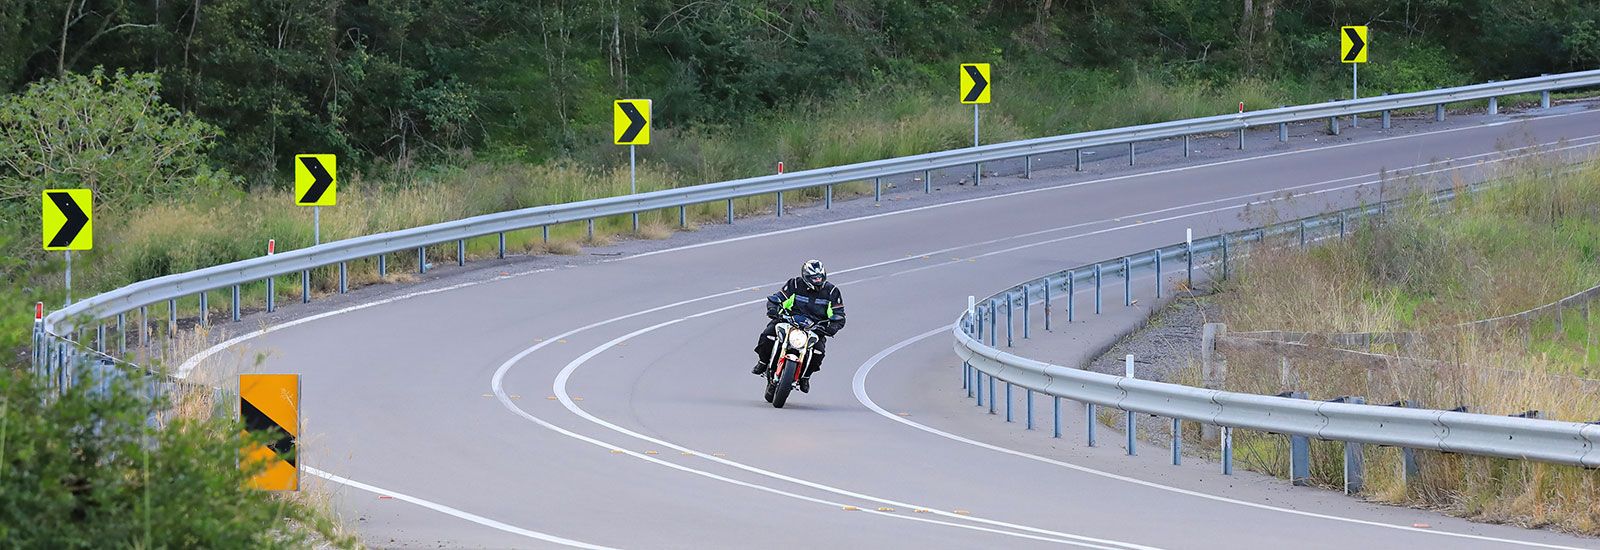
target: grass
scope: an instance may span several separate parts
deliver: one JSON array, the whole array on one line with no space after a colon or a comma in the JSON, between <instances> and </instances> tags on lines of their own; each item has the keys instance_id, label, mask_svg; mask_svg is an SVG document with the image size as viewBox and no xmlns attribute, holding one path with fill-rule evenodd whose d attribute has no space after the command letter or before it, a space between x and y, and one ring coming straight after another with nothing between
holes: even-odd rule
<instances>
[{"instance_id":1,"label":"grass","mask_svg":"<svg viewBox=\"0 0 1600 550\"><path fill-rule=\"evenodd\" d=\"M1432 410L1468 406L1472 412L1505 415L1537 410L1546 418L1569 421L1600 421L1600 384L1597 380L1594 318L1584 307L1527 323L1506 323L1475 330L1440 330L1448 325L1528 310L1600 283L1600 162L1591 161L1566 174L1544 161L1507 168L1504 185L1453 202L1442 213L1415 202L1397 212L1389 223L1361 228L1353 238L1308 249L1254 250L1216 298L1231 331L1286 330L1317 333L1427 330L1418 342L1403 349L1377 350L1402 356L1380 369L1337 352L1229 354L1227 390L1263 394L1302 389L1319 401L1353 394L1377 405L1411 399ZM1365 497L1379 501L1430 507L1481 520L1600 535L1600 472L1526 461L1419 452L1420 476L1406 480L1395 449L1364 448L1368 469ZM1286 478L1287 452L1283 436L1240 432L1234 437L1244 466ZM1342 444L1328 442L1313 444L1312 483L1332 487L1342 485ZM1280 370L1287 361L1291 375L1287 384Z\"/></svg>"}]
</instances>

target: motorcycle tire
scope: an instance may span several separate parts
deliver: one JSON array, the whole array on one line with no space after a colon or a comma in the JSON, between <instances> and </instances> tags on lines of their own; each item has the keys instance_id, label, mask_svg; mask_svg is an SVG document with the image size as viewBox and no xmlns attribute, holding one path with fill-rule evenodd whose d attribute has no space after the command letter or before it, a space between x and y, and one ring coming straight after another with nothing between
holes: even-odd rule
<instances>
[{"instance_id":1,"label":"motorcycle tire","mask_svg":"<svg viewBox=\"0 0 1600 550\"><path fill-rule=\"evenodd\" d=\"M787 398L794 387L796 376L796 369L800 367L797 362L788 361L784 361L783 366L776 383L774 389L772 404L775 408L781 408L785 405Z\"/></svg>"}]
</instances>

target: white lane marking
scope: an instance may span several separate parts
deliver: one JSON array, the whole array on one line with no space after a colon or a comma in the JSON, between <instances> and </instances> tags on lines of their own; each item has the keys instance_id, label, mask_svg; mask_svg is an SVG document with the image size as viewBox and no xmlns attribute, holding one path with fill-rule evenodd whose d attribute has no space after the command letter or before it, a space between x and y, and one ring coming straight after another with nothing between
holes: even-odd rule
<instances>
[{"instance_id":1,"label":"white lane marking","mask_svg":"<svg viewBox=\"0 0 1600 550\"><path fill-rule=\"evenodd\" d=\"M181 365L177 375L181 378L186 378L198 365L211 356L227 348L256 337L280 330L341 314L421 296L474 286L484 283L550 271L554 268L544 268L481 281L474 281L431 290L415 292L373 302L348 307L308 317L297 319L244 334L213 346L190 358ZM579 328L565 333L563 337L614 322L687 304L746 291L762 287L758 285L682 301L665 305ZM1144 175L1153 175L1173 171L1174 170L1150 172L1088 182L1081 182L1048 188L1017 192L999 196L975 198L948 204L960 204L1035 192L1119 179ZM1106 222L1106 219L1095 222L1088 222L999 239L943 249L925 254L930 255L1007 240ZM882 266L909 260L922 256L914 254L906 258L885 261L840 271L842 273ZM1288 188L1281 190L1248 194L1239 197L1253 196L1307 187L1357 178L1362 176L1355 176ZM862 220L933 208L930 206L854 219ZM647 253L651 255L677 250L684 250L712 244L731 242L731 239L716 242ZM1270 158L1270 156L1263 156L1219 162L1195 167L1213 166L1263 158ZM1384 139L1401 139L1469 129L1474 127L1464 128ZM767 236L792 232L799 229L788 229L744 237L749 238ZM1175 210L1193 206L1187 205L1151 211L1157 213ZM1494 153L1484 153L1465 157L1459 157L1455 160L1474 158ZM1217 199L1193 204L1199 205L1208 204L1230 199ZM1544 118L1556 118L1587 113L1592 111L1553 116ZM852 220L844 220L810 227L816 227L847 222ZM344 483L343 478L334 481L348 485L358 483L348 479L349 483ZM1415 166L1399 169L1404 170L1426 165ZM1591 138L1595 136L1584 136L1578 140ZM1511 121L1493 124L1495 125L1510 123ZM1346 144L1333 147L1341 147L1355 144ZM919 268L908 271L919 271L924 268ZM1145 214L1133 214L1129 216L1137 216ZM501 404L507 404L504 399ZM1328 191L1324 190L1312 194ZM540 420L529 418L535 421Z\"/></svg>"},{"instance_id":2,"label":"white lane marking","mask_svg":"<svg viewBox=\"0 0 1600 550\"><path fill-rule=\"evenodd\" d=\"M953 434L912 421L889 412L875 403L867 393L865 383L867 376L875 366L888 356L919 341L940 334L948 334L954 329L954 325L946 325L912 337L879 352L862 365L854 375L852 385L857 400L878 415L925 432L947 439L1014 456L1041 462L1104 478L1135 484L1155 489L1219 502L1308 517L1398 530L1402 531L1517 545L1566 550L1582 550L1577 548L1550 544L1411 527L1279 507L1179 488L1103 471L982 442Z\"/></svg>"},{"instance_id":3,"label":"white lane marking","mask_svg":"<svg viewBox=\"0 0 1600 550\"><path fill-rule=\"evenodd\" d=\"M628 436L753 473L812 488L852 497L898 506L908 507L913 505L866 495L758 468L684 447L670 442L638 433L595 417L575 404L566 390L566 385L572 374L591 358L617 345L640 335L682 322L762 302L758 299L729 305L670 320L631 332L592 349L571 362L558 373L553 385L553 391L565 408L582 418L600 426ZM1230 209L1243 208L1256 203L1237 205L1169 217L1151 222L1140 222L1013 247L1000 252L1010 252L1036 246L1128 228L1213 213ZM556 340L568 337L582 329L577 329L537 343L501 365L497 370L491 384L497 395L505 395L502 383L505 374L523 358ZM841 286L894 277L946 265L961 263L963 260L950 260L897 272L842 283ZM989 522L1016 529L1043 531L1035 528L980 518L964 517L971 521ZM543 424L547 424L519 408L506 397L500 402L520 415ZM1375 183L1382 180L1352 184L1323 191L1352 188ZM1590 146L1594 143L1557 149L1563 150ZM1508 156L1491 162L1514 159L1518 156ZM1267 510L1282 510L1269 506L1259 506ZM990 252L977 257L988 257L997 252ZM614 321L604 321L597 324L608 324ZM1216 498L1222 501L1230 501L1222 497ZM1067 534L1051 532L1059 536Z\"/></svg>"},{"instance_id":4,"label":"white lane marking","mask_svg":"<svg viewBox=\"0 0 1600 550\"><path fill-rule=\"evenodd\" d=\"M1150 549L1154 547L1072 534L955 513L860 493L782 474L702 452L628 430L595 417L578 407L565 390L566 381L577 368L595 356L633 337L681 322L749 305L763 300L753 300L710 310L650 326L619 337L591 350L569 363L558 375L554 384L555 395L567 409L587 420L616 432L690 455L706 459L744 471L843 496L902 508L927 509L932 514L958 520L1023 531L1019 533L989 529L980 529L989 532L1026 538L1055 537L1067 544L1100 548ZM526 412L510 400L502 385L503 376L522 358L543 346L542 342L504 363L497 369L491 385L501 403L521 416L566 435L610 448L615 446L556 427ZM834 505L838 504L808 497L768 487L735 480L707 472L687 468L638 453L628 452L631 455L689 472L781 495ZM973 525L937 522L947 526L977 529Z\"/></svg>"},{"instance_id":5,"label":"white lane marking","mask_svg":"<svg viewBox=\"0 0 1600 550\"><path fill-rule=\"evenodd\" d=\"M186 379L195 367L211 356L229 347L259 336L329 317L425 295L440 293L485 283L552 271L555 268L542 268L508 275L503 275L480 281L473 281L435 289L415 292L376 301L356 305L297 319L249 332L214 345L191 357L181 364L175 375L178 379Z\"/></svg>"},{"instance_id":6,"label":"white lane marking","mask_svg":"<svg viewBox=\"0 0 1600 550\"><path fill-rule=\"evenodd\" d=\"M379 495L386 496L475 523L509 533L556 544L593 550L608 550L612 548L578 541L517 527L447 506L394 491L370 485L306 466L304 470L310 474L333 482Z\"/></svg>"},{"instance_id":7,"label":"white lane marking","mask_svg":"<svg viewBox=\"0 0 1600 550\"><path fill-rule=\"evenodd\" d=\"M513 413L559 434L603 448L683 472L771 494L834 507L844 507L846 503L821 499L732 478L706 471L691 468L653 456L634 451L562 428L529 413L517 406L503 388L503 378L514 364L543 347L547 341L523 351L505 362L496 370L491 385L498 401ZM860 511L884 517L926 523L1035 540L1106 550L1144 549L1149 547L1145 547L1042 531L1044 536L1026 533L1019 533L978 526L884 512L861 506ZM697 456L720 461L725 459L701 453L690 453ZM943 512L936 513L965 520L971 518ZM563 401L570 402L570 398L562 394ZM902 508L918 508L901 504Z\"/></svg>"},{"instance_id":8,"label":"white lane marking","mask_svg":"<svg viewBox=\"0 0 1600 550\"><path fill-rule=\"evenodd\" d=\"M616 262L772 236L929 210L1017 196L1111 182L1134 178L1167 174L1258 160L1402 140L1523 123L1600 113L1599 109L1578 112L1508 120L1478 125L1345 143L1307 149L1269 154L1109 177L942 203L871 215L749 235L652 251L605 261ZM1353 176L1349 179L1365 176Z\"/></svg>"}]
</instances>

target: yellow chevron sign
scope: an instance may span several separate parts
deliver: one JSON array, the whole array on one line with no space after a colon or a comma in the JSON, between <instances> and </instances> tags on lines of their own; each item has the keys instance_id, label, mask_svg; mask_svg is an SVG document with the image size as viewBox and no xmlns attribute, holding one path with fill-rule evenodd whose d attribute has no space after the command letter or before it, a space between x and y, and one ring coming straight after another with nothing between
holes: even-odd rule
<instances>
[{"instance_id":1,"label":"yellow chevron sign","mask_svg":"<svg viewBox=\"0 0 1600 550\"><path fill-rule=\"evenodd\" d=\"M1340 41L1340 55L1342 63L1366 63L1368 51L1368 28L1364 26L1345 26L1341 28Z\"/></svg>"},{"instance_id":2,"label":"yellow chevron sign","mask_svg":"<svg viewBox=\"0 0 1600 550\"><path fill-rule=\"evenodd\" d=\"M960 96L962 104L990 104L991 81L990 76L990 64L984 63L968 63L960 65Z\"/></svg>"},{"instance_id":3,"label":"yellow chevron sign","mask_svg":"<svg viewBox=\"0 0 1600 550\"><path fill-rule=\"evenodd\" d=\"M253 470L266 464L248 483L251 488L273 491L297 491L299 484L299 472L296 454L296 440L299 430L300 382L297 374L243 374L239 376L240 416L247 435L255 439L246 442L240 453L239 468ZM265 433L266 443L258 440Z\"/></svg>"}]
</instances>

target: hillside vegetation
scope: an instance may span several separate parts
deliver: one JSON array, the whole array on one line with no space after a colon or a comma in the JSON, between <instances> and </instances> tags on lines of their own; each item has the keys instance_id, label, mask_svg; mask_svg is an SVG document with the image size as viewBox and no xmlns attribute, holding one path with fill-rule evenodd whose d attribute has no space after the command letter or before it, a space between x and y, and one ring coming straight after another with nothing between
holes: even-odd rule
<instances>
[{"instance_id":1,"label":"hillside vegetation","mask_svg":"<svg viewBox=\"0 0 1600 550\"><path fill-rule=\"evenodd\" d=\"M1547 160L1508 169L1502 185L1456 199L1442 211L1419 200L1397 210L1387 223L1360 226L1351 238L1309 248L1252 254L1216 298L1230 331L1285 330L1316 333L1418 331L1421 337L1407 345L1378 344L1362 350L1396 356L1379 368L1352 354L1322 353L1310 358L1270 352L1229 354L1227 388L1264 395L1299 389L1320 401L1353 394L1377 405L1409 400L1432 410L1465 406L1472 412L1507 415L1536 411L1545 418L1573 422L1600 421L1600 330L1590 304L1527 322L1507 322L1468 329L1451 327L1460 323L1518 313L1556 301L1600 284L1600 161L1590 161L1573 171ZM1480 519L1600 534L1600 474L1592 470L1531 462L1419 452L1420 476L1406 484L1395 449L1368 448L1368 496L1381 500L1429 506ZM1286 476L1287 446L1281 435L1249 434L1238 438L1246 466ZM1316 443L1312 452L1314 481L1332 486L1342 483L1341 451L1337 443Z\"/></svg>"}]
</instances>

